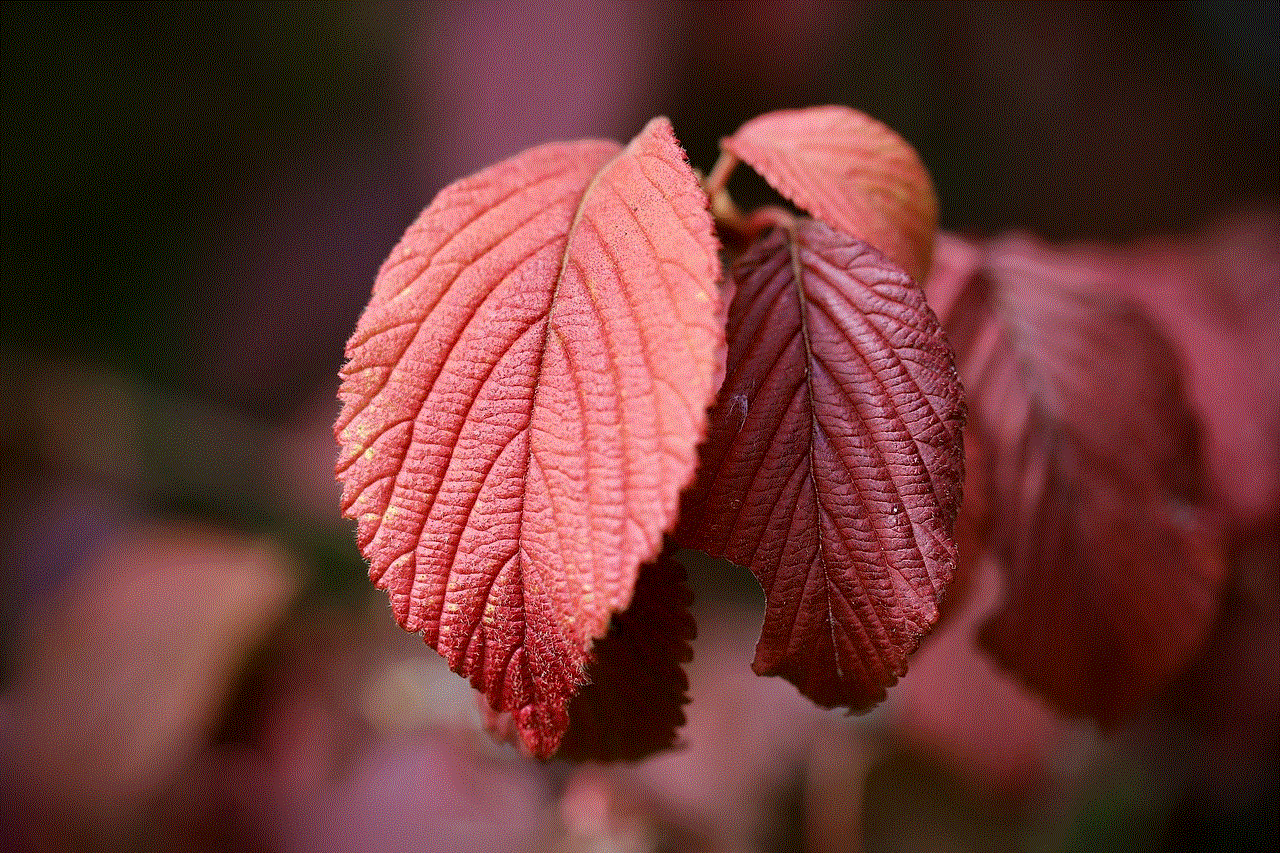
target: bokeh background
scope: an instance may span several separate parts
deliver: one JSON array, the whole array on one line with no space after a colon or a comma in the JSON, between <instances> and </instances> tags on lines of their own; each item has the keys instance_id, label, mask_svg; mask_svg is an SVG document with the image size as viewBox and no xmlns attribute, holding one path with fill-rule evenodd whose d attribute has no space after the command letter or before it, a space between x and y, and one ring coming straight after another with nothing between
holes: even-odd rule
<instances>
[{"instance_id":1,"label":"bokeh background","mask_svg":"<svg viewBox=\"0 0 1280 853\"><path fill-rule=\"evenodd\" d=\"M628 768L536 766L486 739L470 691L419 641L395 629L383 596L370 588L332 479L336 370L380 262L421 208L449 181L540 141L591 136L629 139L652 114L669 115L695 166L710 168L720 138L760 111L843 102L888 122L917 147L937 182L943 227L978 237L1021 228L1055 241L1180 240L1238 216L1274 217L1280 198L1280 6L1275 3L961 4L786 2L688 3L567 0L558 3L0 5L3 334L0 343L0 529L4 560L0 674L0 847L60 850L729 850L734 851L1245 850L1277 835L1276 733L1252 733L1230 749L1162 704L1110 737L1058 715L979 658L963 615L929 642L888 704L854 720L812 708L786 683L752 676L749 666L763 601L750 576L718 564L691 563L699 623L685 751ZM1275 618L1237 648L1236 683L1199 685L1236 703L1276 699ZM1265 549L1252 600L1274 616L1280 593ZM737 177L731 189L744 205L763 197L762 186Z\"/></svg>"}]
</instances>

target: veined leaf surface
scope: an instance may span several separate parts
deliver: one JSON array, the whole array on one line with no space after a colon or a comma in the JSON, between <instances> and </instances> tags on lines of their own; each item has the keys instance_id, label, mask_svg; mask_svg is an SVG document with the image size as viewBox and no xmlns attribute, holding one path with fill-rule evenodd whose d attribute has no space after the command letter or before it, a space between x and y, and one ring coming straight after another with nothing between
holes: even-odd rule
<instances>
[{"instance_id":1,"label":"veined leaf surface","mask_svg":"<svg viewBox=\"0 0 1280 853\"><path fill-rule=\"evenodd\" d=\"M834 228L868 242L918 282L928 273L937 223L937 203L932 181L914 149L894 131L861 112L843 106L833 105L767 113L747 122L721 145L752 167L783 196Z\"/></svg>"},{"instance_id":2,"label":"veined leaf surface","mask_svg":"<svg viewBox=\"0 0 1280 853\"><path fill-rule=\"evenodd\" d=\"M737 290L730 307L727 378L711 417L712 426L696 485L687 496L678 536L683 543L750 568L768 597L765 621L754 664L757 673L783 675L818 704L862 710L877 702L906 669L906 658L937 619L939 599L955 568L956 550L952 530L960 498L963 464L961 391L948 344L917 286L876 250L817 221L802 220L764 236L733 268Z\"/></svg>"},{"instance_id":3,"label":"veined leaf surface","mask_svg":"<svg viewBox=\"0 0 1280 853\"><path fill-rule=\"evenodd\" d=\"M545 758L554 752L567 726L567 705L585 678L591 644L631 598L640 564L654 557L674 519L680 490L691 478L723 357L716 248L704 197L665 118L652 121L625 150L610 142L557 143L533 149L443 189L406 234L379 272L370 303L348 345L337 425L344 514L358 521L357 539L376 585L387 590L396 618L405 629L418 632L485 696L496 712L510 711L530 752Z\"/></svg>"}]
</instances>

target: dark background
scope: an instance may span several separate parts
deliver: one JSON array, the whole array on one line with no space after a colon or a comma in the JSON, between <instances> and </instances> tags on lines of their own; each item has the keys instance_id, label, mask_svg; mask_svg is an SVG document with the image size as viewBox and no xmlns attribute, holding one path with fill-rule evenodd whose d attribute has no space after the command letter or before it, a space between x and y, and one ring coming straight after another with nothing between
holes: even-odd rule
<instances>
[{"instance_id":1,"label":"dark background","mask_svg":"<svg viewBox=\"0 0 1280 853\"><path fill-rule=\"evenodd\" d=\"M668 114L696 166L710 168L719 138L765 109L833 102L854 105L889 123L916 145L937 181L944 227L987 234L1021 227L1051 238L1124 238L1194 229L1225 210L1274 202L1280 190L1276 3L877 5L832 3L578 4L527 10L482 3L459 6L338 4L4 5L3 16L3 273L7 352L73 354L155 383L278 418L329 381L381 256L443 183L535 142L586 134L629 138L650 114Z\"/></svg>"},{"instance_id":2,"label":"dark background","mask_svg":"<svg viewBox=\"0 0 1280 853\"><path fill-rule=\"evenodd\" d=\"M4 297L0 358L0 536L5 541L4 679L9 684L30 666L31 635L84 580L107 544L141 525L197 524L202 536L247 537L281 550L291 594L265 634L251 632L209 713L188 724L174 765L130 797L126 824L81 815L85 826L112 825L103 846L174 837L218 848L229 843L205 811L163 828L174 785L220 745L259 745L282 659L281 637L313 630L319 614L375 612L348 526L338 518L331 425L342 351L383 257L440 186L539 141L587 136L629 139L652 114L668 115L696 167L710 168L719 139L759 112L790 106L844 102L889 123L917 147L936 182L944 228L979 236L1022 228L1056 241L1130 239L1195 231L1232 212L1275 209L1280 195L1280 5L1273 3L962 4L781 2L679 3L576 1L550 4L3 4L0 8L0 276ZM1128 849L1164 849L1178 820L1212 836L1157 773L1124 767L1075 802L1101 802L1092 810L1063 805L967 812L979 850L991 825L1016 833L1061 819L1083 838L1114 809L1120 823L1154 809L1154 829ZM306 844L277 813L247 815L209 794L247 828L229 837L267 849ZM701 597L732 602L753 595L751 584L712 573L696 578ZM918 785L911 762L872 776L891 791ZM767 806L779 827L803 824L795 797ZM1246 802L1240 832L1269 831L1270 811ZM743 204L763 196L761 186L736 177L732 188Z\"/></svg>"}]
</instances>

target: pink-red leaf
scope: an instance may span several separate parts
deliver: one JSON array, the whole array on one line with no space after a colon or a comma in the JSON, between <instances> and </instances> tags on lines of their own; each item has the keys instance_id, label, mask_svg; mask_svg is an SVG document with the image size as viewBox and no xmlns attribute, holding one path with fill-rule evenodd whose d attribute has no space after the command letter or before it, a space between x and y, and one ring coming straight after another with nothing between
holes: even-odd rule
<instances>
[{"instance_id":1,"label":"pink-red leaf","mask_svg":"<svg viewBox=\"0 0 1280 853\"><path fill-rule=\"evenodd\" d=\"M610 142L560 143L533 149L442 190L385 262L348 349L337 426L344 513L358 522L358 541L377 586L387 589L398 622L409 631L418 631L501 712L510 711L529 750L542 758L553 753L568 724L567 705L583 681L591 645L630 599L640 565L658 553L663 531L673 523L680 490L691 478L722 359L716 249L705 200L666 119L654 119L625 150Z\"/></svg>"},{"instance_id":2,"label":"pink-red leaf","mask_svg":"<svg viewBox=\"0 0 1280 853\"><path fill-rule=\"evenodd\" d=\"M984 627L983 642L994 655L1066 711L1112 723L1176 674L1200 646L1214 617L1223 569L1212 526L1200 507L1202 480L1195 423L1182 393L1176 355L1138 309L1107 291L1105 273L1095 265L1017 237L982 248L961 292L952 302L948 324L968 393L970 423L985 462L982 479L990 522L985 538L1007 573L1005 601ZM942 289L954 292L957 281L948 279Z\"/></svg>"},{"instance_id":3,"label":"pink-red leaf","mask_svg":"<svg viewBox=\"0 0 1280 853\"><path fill-rule=\"evenodd\" d=\"M767 113L748 122L721 145L757 171L780 193L832 227L868 242L919 282L929 270L937 222L937 202L931 179L913 148L890 128L864 114L844 106L825 106Z\"/></svg>"},{"instance_id":4,"label":"pink-red leaf","mask_svg":"<svg viewBox=\"0 0 1280 853\"><path fill-rule=\"evenodd\" d=\"M213 529L182 525L146 525L106 544L30 618L31 630L14 658L17 667L3 695L4 715L0 740L4 745L6 814L48 824L56 837L66 830L81 843L94 831L112 835L139 816L139 811L204 745L235 685L240 668L287 608L295 590L297 571L280 548Z\"/></svg>"},{"instance_id":5,"label":"pink-red leaf","mask_svg":"<svg viewBox=\"0 0 1280 853\"><path fill-rule=\"evenodd\" d=\"M952 530L961 491L963 407L951 351L916 284L871 247L814 220L775 230L750 249L733 270L737 291L730 306L728 375L715 409L698 480L686 499L679 535L683 543L750 567L767 593L767 612L754 666L758 673L784 675L819 705L864 709L877 702L904 671L906 658L937 618L939 599L957 560Z\"/></svg>"}]
</instances>

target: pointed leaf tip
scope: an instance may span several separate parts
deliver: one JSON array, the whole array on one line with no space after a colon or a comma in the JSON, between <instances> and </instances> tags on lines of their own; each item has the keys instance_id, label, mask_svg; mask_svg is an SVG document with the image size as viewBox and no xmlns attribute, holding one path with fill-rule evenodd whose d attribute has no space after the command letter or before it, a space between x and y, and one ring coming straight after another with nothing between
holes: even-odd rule
<instances>
[{"instance_id":1,"label":"pointed leaf tip","mask_svg":"<svg viewBox=\"0 0 1280 853\"><path fill-rule=\"evenodd\" d=\"M584 680L591 644L630 600L640 564L654 556L675 516L679 492L691 479L723 355L716 246L704 196L666 120L654 120L626 147L595 141L550 144L530 150L445 188L410 228L381 269L369 304L349 342L336 426L343 513L358 522L357 539L377 586L387 590L396 619L407 630L419 632L500 711L510 711L529 751L543 758L553 754L568 724L567 705Z\"/></svg>"},{"instance_id":2,"label":"pointed leaf tip","mask_svg":"<svg viewBox=\"0 0 1280 853\"><path fill-rule=\"evenodd\" d=\"M937 223L937 201L930 176L913 148L893 130L865 114L844 106L832 105L767 113L747 122L721 145L756 170L778 192L828 225L871 244L920 283L929 270Z\"/></svg>"},{"instance_id":3,"label":"pointed leaf tip","mask_svg":"<svg viewBox=\"0 0 1280 853\"><path fill-rule=\"evenodd\" d=\"M793 230L776 229L751 248L732 271L737 290L730 307L727 377L716 407L697 482L686 496L678 537L682 543L747 566L758 578L767 596L766 615L754 666L758 673L783 675L818 704L863 710L878 702L906 668L906 658L937 619L939 599L955 568L953 532L963 475L961 391L949 346L917 286L876 250L815 220L798 220Z\"/></svg>"}]
</instances>

